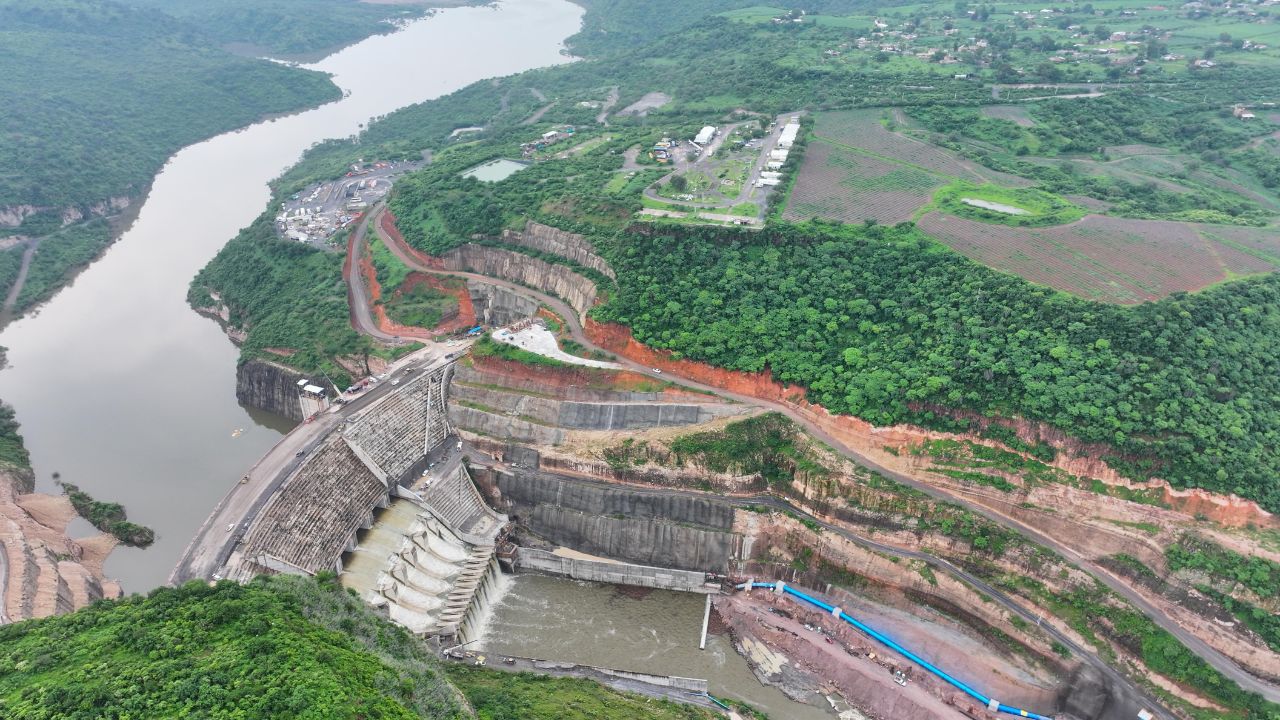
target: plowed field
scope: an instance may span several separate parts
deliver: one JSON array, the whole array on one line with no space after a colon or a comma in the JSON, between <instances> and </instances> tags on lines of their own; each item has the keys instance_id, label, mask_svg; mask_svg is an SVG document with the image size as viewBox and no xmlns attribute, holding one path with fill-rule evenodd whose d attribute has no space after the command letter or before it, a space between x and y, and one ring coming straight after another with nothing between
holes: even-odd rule
<instances>
[{"instance_id":1,"label":"plowed field","mask_svg":"<svg viewBox=\"0 0 1280 720\"><path fill-rule=\"evenodd\" d=\"M818 217L857 224L869 218L887 225L910 219L914 212L929 201L934 191L943 184L942 179L914 168L868 156L834 146L821 140L810 142L784 215L787 220L803 220Z\"/></svg>"},{"instance_id":2,"label":"plowed field","mask_svg":"<svg viewBox=\"0 0 1280 720\"><path fill-rule=\"evenodd\" d=\"M1164 221L1138 220L1091 215L1078 222L1049 228L1029 229L982 223L931 212L920 219L918 227L955 250L985 265L1021 276L1033 282L1093 300L1129 304L1158 299L1178 291L1193 291L1236 275L1275 271L1280 265L1214 239L1223 228ZM1226 227L1240 245L1267 243L1263 233ZM1280 246L1280 242L1270 240L1270 247Z\"/></svg>"}]
</instances>

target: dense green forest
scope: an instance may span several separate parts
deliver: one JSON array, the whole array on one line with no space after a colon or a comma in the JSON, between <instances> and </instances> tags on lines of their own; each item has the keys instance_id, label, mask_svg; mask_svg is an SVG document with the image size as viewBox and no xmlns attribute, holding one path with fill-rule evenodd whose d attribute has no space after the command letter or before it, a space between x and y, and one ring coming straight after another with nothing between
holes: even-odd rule
<instances>
[{"instance_id":1,"label":"dense green forest","mask_svg":"<svg viewBox=\"0 0 1280 720\"><path fill-rule=\"evenodd\" d=\"M13 408L7 404L0 402L0 468L9 472L20 485L16 488L19 492L30 492L33 488L33 476L30 464L30 456L25 446Z\"/></svg>"},{"instance_id":2,"label":"dense green forest","mask_svg":"<svg viewBox=\"0 0 1280 720\"><path fill-rule=\"evenodd\" d=\"M354 43L371 35L389 32L395 28L388 19L404 19L421 16L423 9L421 5L381 5L352 0L217 0L120 0L128 5L153 8L187 22L217 43L291 56L311 54ZM445 0L438 5L460 4Z\"/></svg>"},{"instance_id":3,"label":"dense green forest","mask_svg":"<svg viewBox=\"0 0 1280 720\"><path fill-rule=\"evenodd\" d=\"M478 668L446 670L422 642L403 629L379 618L330 574L313 579L292 576L262 577L244 586L226 580L213 587L197 582L112 602L100 602L72 614L0 627L0 715L8 720L130 718L367 718L556 720L571 717L617 720L639 718L699 720L714 717L705 711L618 693L586 681L539 678ZM470 713L463 696L477 712Z\"/></svg>"},{"instance_id":4,"label":"dense green forest","mask_svg":"<svg viewBox=\"0 0 1280 720\"><path fill-rule=\"evenodd\" d=\"M881 425L907 421L938 427L964 427L942 408L1043 420L1088 442L1105 443L1116 449L1105 459L1136 476L1157 475L1179 485L1234 492L1280 510L1280 490L1272 480L1280 470L1275 448L1280 417L1280 380L1272 367L1280 351L1280 278L1271 275L1129 308L1097 304L1064 296L978 265L944 248L908 225L894 228L809 224L776 227L760 233L670 227L627 234L614 251L620 286L610 303L596 312L603 319L631 325L640 341L683 356L745 371L770 370L778 380L808 387L810 398L835 412L854 414Z\"/></svg>"},{"instance_id":5,"label":"dense green forest","mask_svg":"<svg viewBox=\"0 0 1280 720\"><path fill-rule=\"evenodd\" d=\"M110 197L139 194L169 154L190 143L248 123L266 114L287 111L337 98L340 91L322 74L234 56L212 46L192 28L161 12L129 8L108 0L53 0L38 3L0 0L0 39L6 72L0 75L0 92L7 100L0 109L0 127L5 127L5 142L0 143L0 163L7 171L0 179L0 207L27 204L57 208L91 205Z\"/></svg>"},{"instance_id":6,"label":"dense green forest","mask_svg":"<svg viewBox=\"0 0 1280 720\"><path fill-rule=\"evenodd\" d=\"M231 324L249 329L242 347L245 358L260 354L271 348L286 348L299 351L289 358L290 363L309 372L324 371L342 385L350 376L332 360L336 356L371 352L372 342L356 333L350 326L346 287L342 274L344 255L324 252L296 242L278 239L270 217L263 215L231 241L193 280L188 300L197 308L209 307L213 302L208 290L216 289L222 302L231 309Z\"/></svg>"}]
</instances>

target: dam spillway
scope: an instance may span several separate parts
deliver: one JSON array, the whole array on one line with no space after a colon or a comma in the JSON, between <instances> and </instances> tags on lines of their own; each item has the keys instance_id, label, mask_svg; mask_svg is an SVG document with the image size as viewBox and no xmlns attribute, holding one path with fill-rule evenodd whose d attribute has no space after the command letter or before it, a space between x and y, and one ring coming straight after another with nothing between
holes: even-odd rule
<instances>
[{"instance_id":1,"label":"dam spillway","mask_svg":"<svg viewBox=\"0 0 1280 720\"><path fill-rule=\"evenodd\" d=\"M338 572L342 581L373 606L385 609L391 619L419 634L458 634L471 613L471 601L496 572L495 541L508 519L487 506L467 473L447 412L447 397L454 366L446 361L404 375L356 408L342 407L335 414L300 429L318 436L288 464L286 450L279 451L282 469L274 486L257 498L243 525L226 527L237 538L219 576L245 582L260 574L314 574L325 571Z\"/></svg>"}]
</instances>

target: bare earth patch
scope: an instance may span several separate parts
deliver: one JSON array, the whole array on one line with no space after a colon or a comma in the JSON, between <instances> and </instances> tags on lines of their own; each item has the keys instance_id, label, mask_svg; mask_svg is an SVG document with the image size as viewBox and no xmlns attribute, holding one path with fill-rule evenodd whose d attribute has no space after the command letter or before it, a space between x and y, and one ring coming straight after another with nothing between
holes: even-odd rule
<instances>
[{"instance_id":1,"label":"bare earth patch","mask_svg":"<svg viewBox=\"0 0 1280 720\"><path fill-rule=\"evenodd\" d=\"M1090 299L1125 304L1156 300L1178 291L1194 291L1236 275L1274 271L1278 265L1229 246L1197 231L1198 226L1187 223L1089 216L1076 223L1055 227L1031 229L989 224L933 213L921 217L919 228L964 255L996 269L1016 274L1030 281Z\"/></svg>"}]
</instances>

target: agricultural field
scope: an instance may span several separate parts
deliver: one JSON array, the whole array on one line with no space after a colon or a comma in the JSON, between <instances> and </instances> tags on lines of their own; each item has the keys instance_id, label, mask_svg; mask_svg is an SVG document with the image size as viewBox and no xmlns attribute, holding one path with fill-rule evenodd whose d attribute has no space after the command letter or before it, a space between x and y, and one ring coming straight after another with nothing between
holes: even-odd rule
<instances>
[{"instance_id":1,"label":"agricultural field","mask_svg":"<svg viewBox=\"0 0 1280 720\"><path fill-rule=\"evenodd\" d=\"M1280 257L1270 261L1263 252L1249 253L1244 246L1280 250L1274 231L1162 221L1129 219L1090 215L1075 223L1044 228L1018 228L991 224L930 212L917 221L923 231L964 255L993 268L1019 275L1027 280L1088 299L1129 305L1157 299L1179 291L1194 291L1231 278L1273 271L1280 266ZM1230 232L1230 243L1215 238Z\"/></svg>"},{"instance_id":2,"label":"agricultural field","mask_svg":"<svg viewBox=\"0 0 1280 720\"><path fill-rule=\"evenodd\" d=\"M856 223L871 219L883 224L892 224L908 220L922 207L928 203L935 190L945 184L944 179L910 166L891 162L840 147L820 139L810 143L783 217L787 220L800 221L816 217Z\"/></svg>"},{"instance_id":3,"label":"agricultural field","mask_svg":"<svg viewBox=\"0 0 1280 720\"><path fill-rule=\"evenodd\" d=\"M817 137L864 154L907 165L942 176L980 182L988 179L979 166L949 151L891 130L882 122L884 110L871 109L819 114L814 132Z\"/></svg>"}]
</instances>

